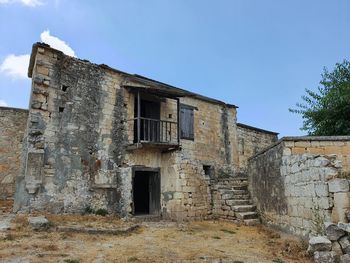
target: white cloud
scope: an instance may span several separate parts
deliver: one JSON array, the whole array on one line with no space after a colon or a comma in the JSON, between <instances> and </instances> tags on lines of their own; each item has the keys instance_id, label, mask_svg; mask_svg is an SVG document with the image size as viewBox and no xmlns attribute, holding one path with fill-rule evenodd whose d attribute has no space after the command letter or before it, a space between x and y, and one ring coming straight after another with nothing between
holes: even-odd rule
<instances>
[{"instance_id":1,"label":"white cloud","mask_svg":"<svg viewBox=\"0 0 350 263\"><path fill-rule=\"evenodd\" d=\"M27 75L28 67L30 58L29 54L22 55L18 55L10 54L5 58L3 62L0 66L0 72L5 74L6 75L10 76L15 79L24 79L28 78Z\"/></svg>"},{"instance_id":2,"label":"white cloud","mask_svg":"<svg viewBox=\"0 0 350 263\"><path fill-rule=\"evenodd\" d=\"M21 3L27 6L34 7L38 6L43 5L43 4L44 3L39 0L20 0Z\"/></svg>"},{"instance_id":3,"label":"white cloud","mask_svg":"<svg viewBox=\"0 0 350 263\"><path fill-rule=\"evenodd\" d=\"M21 3L21 4L26 6L33 7L39 6L45 4L42 1L38 0L0 0L0 4L6 4Z\"/></svg>"},{"instance_id":4,"label":"white cloud","mask_svg":"<svg viewBox=\"0 0 350 263\"><path fill-rule=\"evenodd\" d=\"M7 102L5 100L1 100L0 98L0 106L6 107L7 106L8 106Z\"/></svg>"},{"instance_id":5,"label":"white cloud","mask_svg":"<svg viewBox=\"0 0 350 263\"><path fill-rule=\"evenodd\" d=\"M43 42L50 45L51 47L59 50L66 54L66 55L73 56L75 57L75 53L73 49L67 44L62 40L54 36L50 35L50 31L48 30L43 31L40 36L42 42Z\"/></svg>"},{"instance_id":6,"label":"white cloud","mask_svg":"<svg viewBox=\"0 0 350 263\"><path fill-rule=\"evenodd\" d=\"M27 73L29 64L30 56L29 54L20 55L10 54L5 57L4 61L0 65L0 72L13 78L14 79L27 79ZM50 30L45 30L47 31L42 32L40 36L42 42L50 45L51 47L59 50L70 56L75 56L74 50L70 47L62 40L54 36L50 35ZM0 0L1 1L7 1L5 0Z\"/></svg>"}]
</instances>

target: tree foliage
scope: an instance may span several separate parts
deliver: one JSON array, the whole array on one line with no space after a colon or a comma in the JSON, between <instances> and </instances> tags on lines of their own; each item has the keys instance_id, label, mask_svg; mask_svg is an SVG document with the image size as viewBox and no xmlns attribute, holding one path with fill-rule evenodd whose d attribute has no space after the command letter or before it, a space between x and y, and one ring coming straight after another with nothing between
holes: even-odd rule
<instances>
[{"instance_id":1,"label":"tree foliage","mask_svg":"<svg viewBox=\"0 0 350 263\"><path fill-rule=\"evenodd\" d=\"M300 129L307 131L309 135L325 136L332 135L350 135L350 61L345 60L341 63L337 63L333 71L331 72L324 68L320 85L316 92L306 88L306 95L302 96L302 103L296 103L296 109L290 109L288 110L294 113L301 114L303 121L303 127Z\"/></svg>"}]
</instances>

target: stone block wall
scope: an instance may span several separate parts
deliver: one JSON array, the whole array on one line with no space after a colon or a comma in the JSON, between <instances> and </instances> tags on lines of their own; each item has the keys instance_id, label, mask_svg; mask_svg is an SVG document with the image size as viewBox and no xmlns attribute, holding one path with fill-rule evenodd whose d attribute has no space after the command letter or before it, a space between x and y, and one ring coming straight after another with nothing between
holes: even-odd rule
<instances>
[{"instance_id":1,"label":"stone block wall","mask_svg":"<svg viewBox=\"0 0 350 263\"><path fill-rule=\"evenodd\" d=\"M179 189L180 193L183 197L176 209L183 210L182 214L186 220L191 220L200 218L204 219L213 216L212 206L213 200L211 179L216 178L225 178L237 175L238 167L238 161L236 123L236 109L227 107L189 98L180 98L182 103L195 107L194 114L194 141L188 140L181 140L182 151L176 152L175 164L179 173L179 180L183 186ZM205 174L204 166L209 166L211 170L209 174ZM172 205L172 201L169 201L167 206Z\"/></svg>"},{"instance_id":2,"label":"stone block wall","mask_svg":"<svg viewBox=\"0 0 350 263\"><path fill-rule=\"evenodd\" d=\"M134 94L129 87L147 89L148 85L157 85L152 82L112 69L105 65L99 65L68 56L43 44L36 44L33 48L29 71L32 78L32 90L26 136L22 158L23 168L17 183L15 203L14 209L23 211L44 210L56 213L81 213L88 207L96 210L101 208L122 216L131 215L133 203L132 182L133 168L140 167L160 169L161 183L161 211L164 217L179 220L205 219L212 216L211 179L233 177L239 169L239 163L235 106L201 97L181 97L180 102L194 107L194 140L181 140L179 149L168 150L163 148L138 146L133 149L129 148L130 140L134 133L133 124L130 120L134 118ZM176 121L176 100L163 98L161 105L161 117ZM209 167L212 173L208 174L204 166Z\"/></svg>"},{"instance_id":3,"label":"stone block wall","mask_svg":"<svg viewBox=\"0 0 350 263\"><path fill-rule=\"evenodd\" d=\"M20 166L22 146L25 129L27 124L28 110L11 108L5 107L0 107L0 199L13 198L15 187L15 182L16 178L20 173Z\"/></svg>"},{"instance_id":4,"label":"stone block wall","mask_svg":"<svg viewBox=\"0 0 350 263\"><path fill-rule=\"evenodd\" d=\"M26 142L23 146L23 169L17 182L14 211L21 209L25 211L44 210L57 213L64 212L81 212L90 205L95 209L102 208L112 212L120 212L122 201L121 189L116 186L125 171L122 167L126 137L124 123L126 112L123 97L123 89L118 85L121 81L118 73L94 64L65 55L61 52L53 49L46 45L33 45L33 53L31 58L29 71L32 78L32 88L26 136Z\"/></svg>"},{"instance_id":5,"label":"stone block wall","mask_svg":"<svg viewBox=\"0 0 350 263\"><path fill-rule=\"evenodd\" d=\"M246 172L246 168L248 164L248 159L267 147L274 143L278 140L278 133L268 131L249 126L241 123L237 123L238 145L239 164L242 172L244 173Z\"/></svg>"},{"instance_id":6,"label":"stone block wall","mask_svg":"<svg viewBox=\"0 0 350 263\"><path fill-rule=\"evenodd\" d=\"M350 171L350 147L349 136L323 136L319 137L304 137L301 139L297 137L288 137L284 139L287 153L294 154L292 155L308 153L306 154L325 155L329 155L336 154L338 159L342 162L343 171Z\"/></svg>"},{"instance_id":7,"label":"stone block wall","mask_svg":"<svg viewBox=\"0 0 350 263\"><path fill-rule=\"evenodd\" d=\"M335 223L348 221L346 214L350 208L349 181L349 171L348 163L350 156L347 152L350 148L350 137L292 137L290 138L283 138L277 143L249 160L249 171L250 187L253 199L261 213L263 220L267 223L290 232L303 236L313 233L320 232L324 222L331 221ZM321 154L316 153L312 145L317 145L316 149L321 149Z\"/></svg>"},{"instance_id":8,"label":"stone block wall","mask_svg":"<svg viewBox=\"0 0 350 263\"><path fill-rule=\"evenodd\" d=\"M155 168L160 167L161 179L161 205L163 217L179 220L207 219L213 216L212 203L213 203L212 188L215 187L210 181L214 178L225 178L235 176L238 170L238 161L236 125L236 109L196 99L184 97L179 99L181 103L194 107L194 140L180 139L181 150L165 153L155 149L145 149L143 148L127 152L125 159L125 163L131 167L136 165ZM172 113L172 120L176 122L176 103L172 100L167 99L166 102L161 104L161 116L166 119ZM126 97L128 105L133 105L134 99L134 95L130 92ZM128 116L134 116L133 106L128 107ZM210 174L205 174L204 166L210 167ZM133 132L129 130L129 137L133 136ZM128 125L128 129L132 129L132 125Z\"/></svg>"}]
</instances>

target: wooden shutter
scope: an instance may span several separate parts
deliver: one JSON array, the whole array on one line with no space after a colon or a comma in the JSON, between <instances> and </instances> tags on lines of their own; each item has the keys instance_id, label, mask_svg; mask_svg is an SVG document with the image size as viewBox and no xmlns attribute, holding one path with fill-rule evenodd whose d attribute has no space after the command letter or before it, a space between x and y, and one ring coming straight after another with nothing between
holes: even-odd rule
<instances>
[{"instance_id":1,"label":"wooden shutter","mask_svg":"<svg viewBox=\"0 0 350 263\"><path fill-rule=\"evenodd\" d=\"M181 133L180 134L182 139L188 139L193 140L194 138L194 115L193 108L188 107L185 105L181 105L180 112L180 129Z\"/></svg>"}]
</instances>

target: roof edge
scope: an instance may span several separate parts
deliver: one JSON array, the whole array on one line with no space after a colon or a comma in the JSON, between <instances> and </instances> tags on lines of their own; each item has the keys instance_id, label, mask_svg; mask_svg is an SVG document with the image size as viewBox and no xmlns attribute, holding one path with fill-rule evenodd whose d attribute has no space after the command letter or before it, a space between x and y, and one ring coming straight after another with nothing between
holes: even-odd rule
<instances>
[{"instance_id":1,"label":"roof edge","mask_svg":"<svg viewBox=\"0 0 350 263\"><path fill-rule=\"evenodd\" d=\"M74 57L75 59L87 62L94 64L99 67L105 69L124 75L135 81L144 83L145 82L152 83L152 84L167 88L175 89L180 92L186 93L186 96L197 98L197 99L221 105L230 108L237 108L239 107L233 104L229 104L219 100L202 95L183 89L174 86L158 81L136 74L132 74L125 72L119 70L111 67L105 64L96 64L87 60L81 59ZM36 54L39 47L48 48L53 51L59 53L64 54L63 52L54 48L47 44L41 42L33 43L28 70L28 77L30 78L32 77L33 69L35 61Z\"/></svg>"},{"instance_id":2,"label":"roof edge","mask_svg":"<svg viewBox=\"0 0 350 263\"><path fill-rule=\"evenodd\" d=\"M4 106L0 106L0 110L5 110L20 111L29 112L29 110L27 109L19 108Z\"/></svg>"},{"instance_id":3,"label":"roof edge","mask_svg":"<svg viewBox=\"0 0 350 263\"><path fill-rule=\"evenodd\" d=\"M278 135L279 133L263 129L251 126L241 123L237 123L237 126L248 129L254 130L260 132L274 135Z\"/></svg>"}]
</instances>

